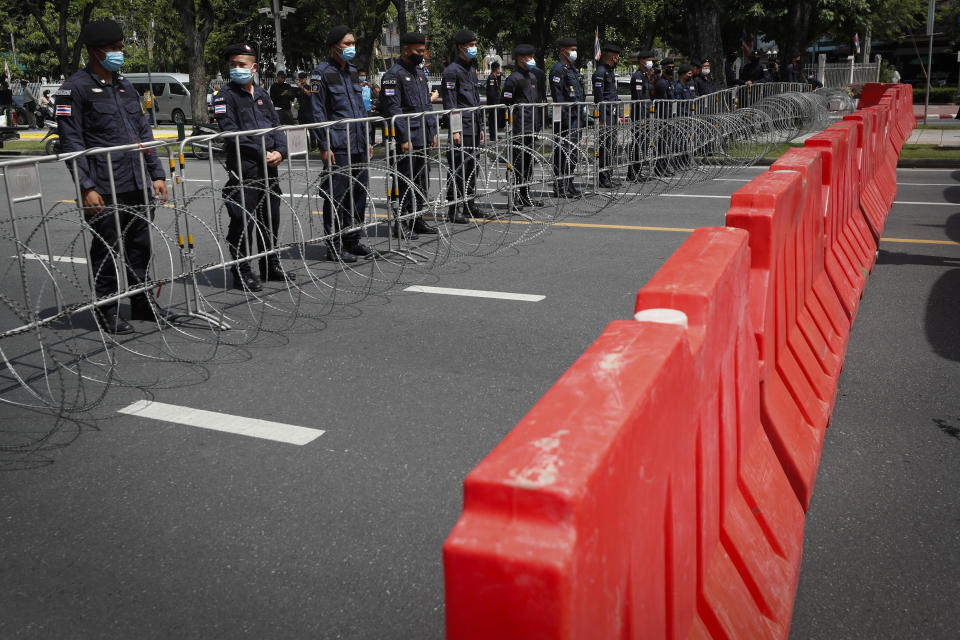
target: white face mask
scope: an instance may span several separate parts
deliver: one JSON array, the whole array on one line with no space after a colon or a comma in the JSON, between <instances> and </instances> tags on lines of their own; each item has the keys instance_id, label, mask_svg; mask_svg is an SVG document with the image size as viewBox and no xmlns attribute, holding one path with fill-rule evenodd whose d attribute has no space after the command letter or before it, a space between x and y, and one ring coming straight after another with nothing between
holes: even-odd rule
<instances>
[{"instance_id":1,"label":"white face mask","mask_svg":"<svg viewBox=\"0 0 960 640\"><path fill-rule=\"evenodd\" d=\"M710 68L708 67L706 68L702 68L701 73L703 74L701 75L708 76L710 73Z\"/></svg>"},{"instance_id":2,"label":"white face mask","mask_svg":"<svg viewBox=\"0 0 960 640\"><path fill-rule=\"evenodd\" d=\"M653 69L654 64L652 60L647 60L644 65L647 70L649 70Z\"/></svg>"},{"instance_id":3,"label":"white face mask","mask_svg":"<svg viewBox=\"0 0 960 640\"><path fill-rule=\"evenodd\" d=\"M568 52L567 56L569 60L571 63L576 62L577 58L577 52L576 50L572 50Z\"/></svg>"}]
</instances>

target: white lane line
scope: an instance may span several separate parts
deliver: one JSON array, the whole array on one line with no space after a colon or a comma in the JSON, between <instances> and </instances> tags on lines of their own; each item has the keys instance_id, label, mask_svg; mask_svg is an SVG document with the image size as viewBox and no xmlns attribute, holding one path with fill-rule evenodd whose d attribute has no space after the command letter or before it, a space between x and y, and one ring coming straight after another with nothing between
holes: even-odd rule
<instances>
[{"instance_id":1,"label":"white lane line","mask_svg":"<svg viewBox=\"0 0 960 640\"><path fill-rule=\"evenodd\" d=\"M439 287L413 285L403 290L410 292L429 293L444 295L462 296L531 302L538 302L545 299L545 295L537 295L490 291Z\"/></svg>"},{"instance_id":2,"label":"white lane line","mask_svg":"<svg viewBox=\"0 0 960 640\"><path fill-rule=\"evenodd\" d=\"M55 256L53 256L53 262L61 262L81 264L86 264L87 262L86 258L81 258L66 256ZM23 258L28 259L49 262L49 256L30 253L25 253ZM11 256L11 258L16 258L16 256Z\"/></svg>"},{"instance_id":3,"label":"white lane line","mask_svg":"<svg viewBox=\"0 0 960 640\"><path fill-rule=\"evenodd\" d=\"M751 179L747 179L725 178L715 178L714 181L735 182L750 182L753 180Z\"/></svg>"},{"instance_id":4,"label":"white lane line","mask_svg":"<svg viewBox=\"0 0 960 640\"><path fill-rule=\"evenodd\" d=\"M659 194L663 197L675 197L698 198L721 198L728 199L732 196L728 195L716 195L694 194L669 194L665 193L663 194Z\"/></svg>"},{"instance_id":5,"label":"white lane line","mask_svg":"<svg viewBox=\"0 0 960 640\"><path fill-rule=\"evenodd\" d=\"M945 206L960 207L960 203L948 202L925 202L903 201L894 201L893 204L910 205L918 205L941 206Z\"/></svg>"},{"instance_id":6,"label":"white lane line","mask_svg":"<svg viewBox=\"0 0 960 640\"><path fill-rule=\"evenodd\" d=\"M263 420L208 411L146 400L141 400L119 410L121 413L218 431L277 441L301 446L309 443L323 434L323 430L308 428Z\"/></svg>"}]
</instances>

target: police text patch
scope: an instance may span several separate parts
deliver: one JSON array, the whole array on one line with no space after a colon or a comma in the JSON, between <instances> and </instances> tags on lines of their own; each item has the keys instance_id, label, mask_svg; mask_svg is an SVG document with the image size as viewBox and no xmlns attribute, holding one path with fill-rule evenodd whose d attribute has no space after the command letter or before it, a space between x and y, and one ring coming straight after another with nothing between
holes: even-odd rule
<instances>
[{"instance_id":1,"label":"police text patch","mask_svg":"<svg viewBox=\"0 0 960 640\"><path fill-rule=\"evenodd\" d=\"M54 94L54 96L67 96L71 95L71 90L69 89L58 89Z\"/></svg>"}]
</instances>

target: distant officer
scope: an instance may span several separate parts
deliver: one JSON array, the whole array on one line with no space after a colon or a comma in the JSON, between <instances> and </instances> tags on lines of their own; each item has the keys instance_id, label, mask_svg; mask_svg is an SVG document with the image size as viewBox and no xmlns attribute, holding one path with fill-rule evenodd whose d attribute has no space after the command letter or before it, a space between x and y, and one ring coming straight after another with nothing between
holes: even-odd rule
<instances>
[{"instance_id":1,"label":"distant officer","mask_svg":"<svg viewBox=\"0 0 960 640\"><path fill-rule=\"evenodd\" d=\"M486 94L488 106L500 105L502 102L502 87L503 79L500 62L495 61L491 63L491 70L486 82ZM505 122L502 110L498 108L488 110L489 140L496 140L500 131L503 131Z\"/></svg>"},{"instance_id":2,"label":"distant officer","mask_svg":"<svg viewBox=\"0 0 960 640\"><path fill-rule=\"evenodd\" d=\"M699 73L695 73L694 80L696 84L698 96L704 96L712 94L716 91L711 74L711 63L708 59L704 59L701 64L699 69Z\"/></svg>"},{"instance_id":3,"label":"distant officer","mask_svg":"<svg viewBox=\"0 0 960 640\"><path fill-rule=\"evenodd\" d=\"M653 96L654 65L653 60L654 55L652 51L645 50L637 52L638 70L632 74L630 82L630 91L632 104L630 109L633 135L633 142L631 146L631 164L628 170L627 181L635 181L643 179L642 172L642 166L649 141L649 133L647 123L650 116L648 101L652 100Z\"/></svg>"},{"instance_id":4,"label":"distant officer","mask_svg":"<svg viewBox=\"0 0 960 640\"><path fill-rule=\"evenodd\" d=\"M693 67L690 65L681 65L676 83L676 94L678 99L687 100L694 100L697 96L695 83L693 81ZM683 113L689 113L689 105L684 105Z\"/></svg>"},{"instance_id":5,"label":"distant officer","mask_svg":"<svg viewBox=\"0 0 960 640\"><path fill-rule=\"evenodd\" d=\"M564 198L582 197L582 192L576 187L573 175L576 169L583 121L583 103L585 99L580 75L575 66L578 56L576 39L571 37L558 38L559 60L552 68L548 79L555 110L559 108L559 113L553 112L553 129L557 141L553 154L553 165L556 178L554 192L557 197ZM569 106L561 103L575 103Z\"/></svg>"},{"instance_id":6,"label":"distant officer","mask_svg":"<svg viewBox=\"0 0 960 640\"><path fill-rule=\"evenodd\" d=\"M760 51L755 51L750 54L748 62L740 69L740 84L749 84L764 82L764 71L763 66L760 61Z\"/></svg>"},{"instance_id":7,"label":"distant officer","mask_svg":"<svg viewBox=\"0 0 960 640\"><path fill-rule=\"evenodd\" d=\"M514 49L515 68L503 85L503 104L513 107L512 116L511 163L518 188L513 207L518 211L526 207L542 207L544 202L530 198L529 183L532 173L534 157L533 153L535 133L542 129L543 119L536 106L540 102L535 75L531 72L535 65L535 48L528 44L517 44Z\"/></svg>"},{"instance_id":8,"label":"distant officer","mask_svg":"<svg viewBox=\"0 0 960 640\"><path fill-rule=\"evenodd\" d=\"M725 82L728 89L743 83L738 79L734 64L737 58L737 53L734 51L727 54L724 63L724 68Z\"/></svg>"},{"instance_id":9,"label":"distant officer","mask_svg":"<svg viewBox=\"0 0 960 640\"><path fill-rule=\"evenodd\" d=\"M601 188L613 188L622 184L611 177L616 151L618 126L618 106L614 104L605 104L600 106L600 130L598 168L599 166L599 179L598 183ZM601 57L592 77L593 103L609 103L618 101L616 76L614 71L619 59L620 49L618 45L607 42L601 46Z\"/></svg>"},{"instance_id":10,"label":"distant officer","mask_svg":"<svg viewBox=\"0 0 960 640\"><path fill-rule=\"evenodd\" d=\"M394 126L397 148L395 169L398 173L398 192L401 210L407 214L404 226L411 229L412 234L437 232L432 228L428 228L422 219L422 213L427 197L427 147L437 147L437 119L433 114L420 117L399 117ZM425 34L412 32L400 36L401 58L382 76L379 114L387 120L402 114L432 114L428 76L419 65L423 61L425 50Z\"/></svg>"},{"instance_id":11,"label":"distant officer","mask_svg":"<svg viewBox=\"0 0 960 640\"><path fill-rule=\"evenodd\" d=\"M780 81L780 77L779 64L776 59L771 57L767 59L766 68L764 71L763 82L771 83Z\"/></svg>"},{"instance_id":12,"label":"distant officer","mask_svg":"<svg viewBox=\"0 0 960 640\"><path fill-rule=\"evenodd\" d=\"M329 176L321 180L321 195L324 200L324 222L326 234L330 235L328 259L349 263L356 262L358 256L372 256L374 251L361 242L361 230L356 228L363 224L369 183L368 161L372 158L373 149L370 140L370 124L363 122L340 123L318 130L317 140L323 162L330 168ZM329 31L326 42L330 50L330 56L315 68L311 77L312 110L315 122L334 122L342 120L364 118L367 114L363 103L358 71L350 62L356 56L356 39L347 25L337 25Z\"/></svg>"},{"instance_id":13,"label":"distant officer","mask_svg":"<svg viewBox=\"0 0 960 640\"><path fill-rule=\"evenodd\" d=\"M786 82L795 83L803 82L801 62L801 55L795 55L787 66L786 71Z\"/></svg>"},{"instance_id":14,"label":"distant officer","mask_svg":"<svg viewBox=\"0 0 960 640\"><path fill-rule=\"evenodd\" d=\"M655 115L658 121L657 128L658 134L656 138L657 159L655 165L655 173L663 178L673 175L668 162L668 154L671 149L671 129L664 123L676 115L676 83L674 79L675 61L669 57L661 61L661 74L654 83Z\"/></svg>"},{"instance_id":15,"label":"distant officer","mask_svg":"<svg viewBox=\"0 0 960 640\"><path fill-rule=\"evenodd\" d=\"M459 211L475 218L490 217L476 207L476 158L478 147L484 143L484 125L482 112L478 109L461 113L462 131L453 133L449 156L450 173L447 197L453 204L449 205L447 214L449 220L455 223L465 223L469 221ZM440 91L444 110L475 108L480 106L478 80L475 65L478 50L476 36L471 30L460 30L454 34L453 39L457 48L457 57L443 70ZM463 199L462 203L453 202Z\"/></svg>"},{"instance_id":16,"label":"distant officer","mask_svg":"<svg viewBox=\"0 0 960 640\"><path fill-rule=\"evenodd\" d=\"M66 163L79 184L84 215L93 232L90 250L90 263L94 278L97 299L119 294L118 273L125 268L128 284L133 287L145 282L151 256L148 220L153 218L153 197L166 200L167 192L162 165L154 151L111 153L113 190L107 154L82 157ZM123 29L115 22L107 19L90 22L82 29L79 39L87 48L88 66L69 77L55 94L57 120L61 147L64 153L152 141L153 136L134 86L118 72L124 61ZM151 293L142 293L131 297L131 318L137 320L163 320L173 316L158 306ZM118 314L119 302L100 305L95 314L103 330L115 334L129 334L134 328ZM126 265L118 265L112 256L122 253ZM146 175L140 171L142 157Z\"/></svg>"},{"instance_id":17,"label":"distant officer","mask_svg":"<svg viewBox=\"0 0 960 640\"><path fill-rule=\"evenodd\" d=\"M298 75L297 93L298 109L298 118L299 124L308 124L313 122L312 107L312 102L310 94L309 73L301 71Z\"/></svg>"},{"instance_id":18,"label":"distant officer","mask_svg":"<svg viewBox=\"0 0 960 640\"><path fill-rule=\"evenodd\" d=\"M278 115L280 124L285 125L293 125L295 122L292 113L292 103L298 93L295 88L287 82L286 72L280 69L277 73L276 81L270 88L269 96Z\"/></svg>"},{"instance_id":19,"label":"distant officer","mask_svg":"<svg viewBox=\"0 0 960 640\"><path fill-rule=\"evenodd\" d=\"M234 139L225 141L226 163L229 178L222 192L230 220L226 239L233 260L243 260L255 246L262 252L272 250L276 245L280 219L280 191L277 166L287 157L286 133L273 132L258 136L240 136L238 157ZM253 45L240 43L228 46L221 53L227 62L231 81L225 84L213 99L214 115L222 131L244 131L276 127L280 125L278 114L267 92L252 81L258 69L257 52ZM236 288L258 291L262 289L261 279L281 281L295 279L295 274L283 272L277 253L259 259L260 280L254 275L249 261L242 261L231 268ZM264 163L268 169L264 175Z\"/></svg>"}]
</instances>

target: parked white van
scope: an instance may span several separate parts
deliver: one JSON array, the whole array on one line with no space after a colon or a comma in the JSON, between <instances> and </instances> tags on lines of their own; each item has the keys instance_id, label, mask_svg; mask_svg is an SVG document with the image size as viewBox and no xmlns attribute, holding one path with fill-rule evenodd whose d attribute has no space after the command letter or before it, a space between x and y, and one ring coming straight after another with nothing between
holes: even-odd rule
<instances>
[{"instance_id":1,"label":"parked white van","mask_svg":"<svg viewBox=\"0 0 960 640\"><path fill-rule=\"evenodd\" d=\"M152 73L150 76L153 86L152 94L155 101L155 108L158 123L164 121L191 121L193 117L190 100L189 81L189 74L177 73ZM148 73L128 73L124 75L134 86L142 98L148 87Z\"/></svg>"}]
</instances>

